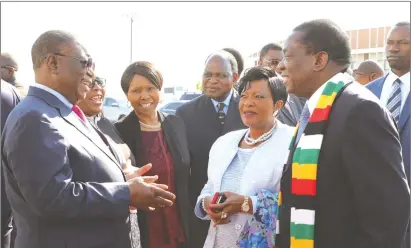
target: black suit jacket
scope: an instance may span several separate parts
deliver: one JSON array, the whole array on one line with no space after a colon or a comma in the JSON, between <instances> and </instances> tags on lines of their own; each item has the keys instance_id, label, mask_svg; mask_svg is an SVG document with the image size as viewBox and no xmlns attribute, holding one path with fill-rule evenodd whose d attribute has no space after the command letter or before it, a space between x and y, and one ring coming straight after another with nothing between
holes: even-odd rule
<instances>
[{"instance_id":1,"label":"black suit jacket","mask_svg":"<svg viewBox=\"0 0 411 248\"><path fill-rule=\"evenodd\" d=\"M389 112L378 103L378 99L364 87L354 82L346 88L336 101L331 111L327 130L326 130L318 164L315 227L314 234L315 248L400 248L405 234L410 212L410 195L402 162L401 149L398 132ZM284 171L281 183L283 191L283 202L280 215L280 238L277 242L280 248L289 248L290 212L290 178L291 168L290 164L294 151L292 151Z\"/></svg>"},{"instance_id":2,"label":"black suit jacket","mask_svg":"<svg viewBox=\"0 0 411 248\"><path fill-rule=\"evenodd\" d=\"M180 216L180 220L185 236L185 247L189 248L189 221L194 214L193 211L193 207L190 203L188 197L188 182L190 171L190 160L186 137L186 132L184 123L179 117L172 115L167 115L163 113L159 113L161 124L168 148L171 154L175 171L175 181L177 201ZM124 141L130 148L136 160L137 167L141 167L150 162L145 158L142 141L141 140L141 131L138 117L134 111L127 116L115 124L115 126ZM144 211L139 211L138 214L141 237L141 243L143 248L149 248L149 240L146 217Z\"/></svg>"}]
</instances>

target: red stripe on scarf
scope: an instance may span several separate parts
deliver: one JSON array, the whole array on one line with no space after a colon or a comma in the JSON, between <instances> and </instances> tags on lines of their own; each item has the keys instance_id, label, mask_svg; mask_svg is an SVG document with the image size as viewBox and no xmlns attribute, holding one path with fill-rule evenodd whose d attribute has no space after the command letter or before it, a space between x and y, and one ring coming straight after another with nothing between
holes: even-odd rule
<instances>
[{"instance_id":1,"label":"red stripe on scarf","mask_svg":"<svg viewBox=\"0 0 411 248\"><path fill-rule=\"evenodd\" d=\"M310 118L309 122L318 122L327 120L328 118L329 113L331 109L331 106L327 106L327 107L323 109L319 109L319 108L314 109L313 113Z\"/></svg>"},{"instance_id":2,"label":"red stripe on scarf","mask_svg":"<svg viewBox=\"0 0 411 248\"><path fill-rule=\"evenodd\" d=\"M304 195L315 196L316 194L316 180L299 179L293 178L292 177L292 181L291 188L292 194L297 195Z\"/></svg>"}]
</instances>

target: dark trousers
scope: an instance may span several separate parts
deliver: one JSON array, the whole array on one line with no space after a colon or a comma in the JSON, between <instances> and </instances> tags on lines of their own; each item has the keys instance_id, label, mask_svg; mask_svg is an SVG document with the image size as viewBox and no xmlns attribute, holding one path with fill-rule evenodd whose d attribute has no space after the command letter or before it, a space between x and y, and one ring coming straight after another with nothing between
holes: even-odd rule
<instances>
[{"instance_id":1,"label":"dark trousers","mask_svg":"<svg viewBox=\"0 0 411 248\"><path fill-rule=\"evenodd\" d=\"M210 225L210 221L201 220L195 216L194 216L192 220L191 219L190 234L190 248L203 248L208 232L209 227Z\"/></svg>"}]
</instances>

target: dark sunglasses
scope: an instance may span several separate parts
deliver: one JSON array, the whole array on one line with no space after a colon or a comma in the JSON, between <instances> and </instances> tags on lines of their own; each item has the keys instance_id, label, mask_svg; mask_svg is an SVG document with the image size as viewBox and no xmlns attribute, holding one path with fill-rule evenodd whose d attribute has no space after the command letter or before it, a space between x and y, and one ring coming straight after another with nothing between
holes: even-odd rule
<instances>
[{"instance_id":1,"label":"dark sunglasses","mask_svg":"<svg viewBox=\"0 0 411 248\"><path fill-rule=\"evenodd\" d=\"M91 89L96 85L98 85L102 88L104 88L106 85L106 79L100 77L96 77L93 81L89 86L90 90Z\"/></svg>"},{"instance_id":2,"label":"dark sunglasses","mask_svg":"<svg viewBox=\"0 0 411 248\"><path fill-rule=\"evenodd\" d=\"M1 68L8 69L8 70L19 71L17 69L11 66L1 66Z\"/></svg>"},{"instance_id":3,"label":"dark sunglasses","mask_svg":"<svg viewBox=\"0 0 411 248\"><path fill-rule=\"evenodd\" d=\"M66 55L59 53L53 53L53 55L59 56L66 57L77 60L78 61L82 64L83 69L92 69L94 61L93 63L93 61L91 57L90 56L87 60L71 56Z\"/></svg>"}]
</instances>

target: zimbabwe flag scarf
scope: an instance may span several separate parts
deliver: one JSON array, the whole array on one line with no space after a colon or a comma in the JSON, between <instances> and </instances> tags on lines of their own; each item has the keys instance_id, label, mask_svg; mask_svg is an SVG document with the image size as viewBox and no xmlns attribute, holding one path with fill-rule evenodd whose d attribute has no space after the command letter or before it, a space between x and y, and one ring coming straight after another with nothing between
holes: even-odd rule
<instances>
[{"instance_id":1,"label":"zimbabwe flag scarf","mask_svg":"<svg viewBox=\"0 0 411 248\"><path fill-rule=\"evenodd\" d=\"M314 248L315 204L317 171L319 158L323 139L327 126L329 115L335 99L348 83L352 81L345 73L338 73L327 82L317 103L315 108L311 114L307 125L293 154L291 171L291 195L292 195L290 223L290 248ZM295 145L296 134L299 127L298 123L292 140L289 149L291 151ZM280 191L279 200L279 207L282 203ZM279 227L277 224L277 234L279 234ZM277 221L280 217L280 212L277 218Z\"/></svg>"}]
</instances>

